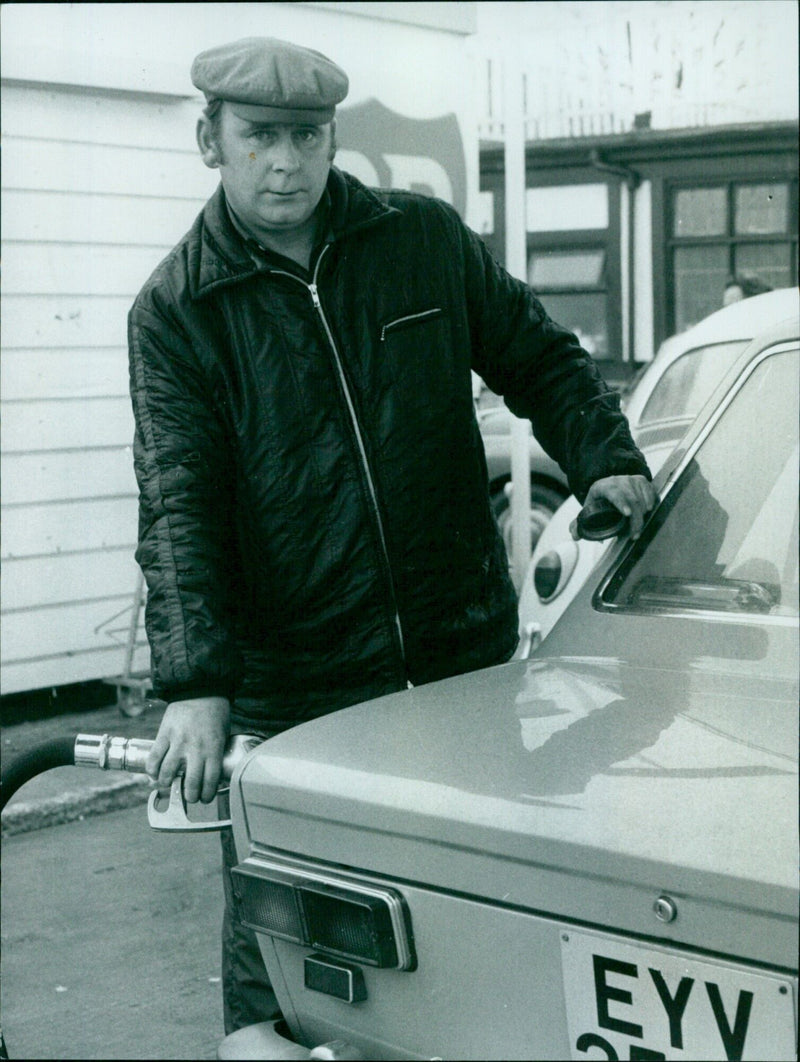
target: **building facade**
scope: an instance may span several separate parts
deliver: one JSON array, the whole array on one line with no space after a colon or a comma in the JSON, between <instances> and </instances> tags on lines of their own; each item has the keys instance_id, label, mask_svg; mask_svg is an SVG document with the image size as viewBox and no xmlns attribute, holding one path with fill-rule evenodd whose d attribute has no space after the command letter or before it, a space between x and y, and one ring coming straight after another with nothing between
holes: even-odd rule
<instances>
[{"instance_id":1,"label":"building facade","mask_svg":"<svg viewBox=\"0 0 800 1062\"><path fill-rule=\"evenodd\" d=\"M666 131L644 130L619 135L547 140L529 144L526 154L528 280L554 318L573 328L593 355L606 363L608 377L624 379L637 364L650 359L663 338L684 330L722 305L726 279L735 274L754 275L774 288L798 284L798 163L796 122L776 123ZM503 148L484 147L481 156L481 188L491 194L492 216L484 238L498 256L503 256L505 225L503 205Z\"/></svg>"},{"instance_id":2,"label":"building facade","mask_svg":"<svg viewBox=\"0 0 800 1062\"><path fill-rule=\"evenodd\" d=\"M481 185L485 198L481 227L485 240L502 259L505 243L504 171L505 64L516 62L526 118L526 232L529 281L554 317L575 329L612 378L626 378L637 363L649 360L664 338L684 329L721 306L727 277L749 273L774 288L798 283L797 7L781 0L710 0L702 4L651 2L638 3L481 4L480 53L476 58L481 135ZM514 16L522 43L513 54L501 46L500 25Z\"/></svg>"}]
</instances>

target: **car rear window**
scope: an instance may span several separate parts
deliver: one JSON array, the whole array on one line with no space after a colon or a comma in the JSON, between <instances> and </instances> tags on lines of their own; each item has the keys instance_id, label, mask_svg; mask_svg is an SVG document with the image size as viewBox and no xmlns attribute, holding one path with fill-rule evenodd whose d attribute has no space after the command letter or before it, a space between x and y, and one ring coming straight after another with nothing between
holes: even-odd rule
<instances>
[{"instance_id":1,"label":"car rear window","mask_svg":"<svg viewBox=\"0 0 800 1062\"><path fill-rule=\"evenodd\" d=\"M700 347L688 352L679 358L665 371L645 405L639 421L640 425L673 418L693 418L698 412L747 344L746 339Z\"/></svg>"},{"instance_id":2,"label":"car rear window","mask_svg":"<svg viewBox=\"0 0 800 1062\"><path fill-rule=\"evenodd\" d=\"M758 363L694 454L636 546L605 589L601 603L637 610L686 609L791 616L798 615L798 352L777 352Z\"/></svg>"}]
</instances>

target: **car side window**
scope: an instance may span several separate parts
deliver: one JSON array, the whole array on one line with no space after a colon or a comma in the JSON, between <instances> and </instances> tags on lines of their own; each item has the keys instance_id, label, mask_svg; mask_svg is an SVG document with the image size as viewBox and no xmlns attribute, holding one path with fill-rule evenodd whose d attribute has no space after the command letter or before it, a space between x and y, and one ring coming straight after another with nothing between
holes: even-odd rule
<instances>
[{"instance_id":1,"label":"car side window","mask_svg":"<svg viewBox=\"0 0 800 1062\"><path fill-rule=\"evenodd\" d=\"M646 403L639 420L640 426L657 421L680 417L694 417L747 345L747 341L736 341L703 347L687 352L666 369Z\"/></svg>"},{"instance_id":2,"label":"car side window","mask_svg":"<svg viewBox=\"0 0 800 1062\"><path fill-rule=\"evenodd\" d=\"M645 534L603 590L601 604L646 611L683 609L793 616L798 615L798 351L783 351L764 358L755 367L706 436L657 511Z\"/></svg>"}]
</instances>

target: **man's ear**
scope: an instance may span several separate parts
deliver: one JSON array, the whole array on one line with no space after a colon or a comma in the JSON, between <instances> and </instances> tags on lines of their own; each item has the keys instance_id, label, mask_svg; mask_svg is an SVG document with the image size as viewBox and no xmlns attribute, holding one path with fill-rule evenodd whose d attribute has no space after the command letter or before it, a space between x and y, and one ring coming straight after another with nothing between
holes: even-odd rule
<instances>
[{"instance_id":1,"label":"man's ear","mask_svg":"<svg viewBox=\"0 0 800 1062\"><path fill-rule=\"evenodd\" d=\"M328 159L329 162L333 162L337 151L336 132L336 118L334 117L331 122L330 131L330 145Z\"/></svg>"},{"instance_id":2,"label":"man's ear","mask_svg":"<svg viewBox=\"0 0 800 1062\"><path fill-rule=\"evenodd\" d=\"M222 161L221 153L214 134L212 124L206 116L202 115L198 121L196 129L196 137L201 156L206 166L210 168L218 168Z\"/></svg>"}]
</instances>

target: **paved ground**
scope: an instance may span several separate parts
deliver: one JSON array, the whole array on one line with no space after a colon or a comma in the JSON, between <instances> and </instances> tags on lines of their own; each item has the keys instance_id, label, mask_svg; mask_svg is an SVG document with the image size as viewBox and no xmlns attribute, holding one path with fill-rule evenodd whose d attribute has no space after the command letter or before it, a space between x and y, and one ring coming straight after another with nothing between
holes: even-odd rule
<instances>
[{"instance_id":1,"label":"paved ground","mask_svg":"<svg viewBox=\"0 0 800 1062\"><path fill-rule=\"evenodd\" d=\"M89 815L115 810L145 802L151 787L146 778L82 767L63 767L50 770L29 780L11 799L2 814L2 835L6 836L51 825L79 820ZM151 739L155 737L163 712L163 702L151 702L151 706L142 715L132 718L125 717L115 703L86 712L61 715L19 723L0 729L0 752L4 767L14 757L51 738L86 733Z\"/></svg>"},{"instance_id":2,"label":"paved ground","mask_svg":"<svg viewBox=\"0 0 800 1062\"><path fill-rule=\"evenodd\" d=\"M223 907L219 839L217 833L161 834L150 829L142 805L18 834L3 840L2 907L2 1027L11 1059L160 1059L213 1059L224 1035L220 977L220 924Z\"/></svg>"},{"instance_id":3,"label":"paved ground","mask_svg":"<svg viewBox=\"0 0 800 1062\"><path fill-rule=\"evenodd\" d=\"M218 834L169 835L150 831L144 806L151 786L145 777L72 766L52 769L28 781L11 799L2 814L3 1031L11 1058L212 1059L223 1036L219 972L219 923L223 905ZM138 718L125 718L115 703L97 709L22 722L0 729L3 765L49 738L85 734L154 738L165 707L158 702Z\"/></svg>"}]
</instances>

